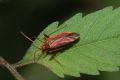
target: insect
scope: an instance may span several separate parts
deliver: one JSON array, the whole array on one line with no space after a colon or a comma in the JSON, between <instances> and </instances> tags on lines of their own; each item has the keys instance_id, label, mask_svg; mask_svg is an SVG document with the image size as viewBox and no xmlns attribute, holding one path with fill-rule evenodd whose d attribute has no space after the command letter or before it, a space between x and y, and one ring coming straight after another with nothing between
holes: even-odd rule
<instances>
[{"instance_id":1,"label":"insect","mask_svg":"<svg viewBox=\"0 0 120 80\"><path fill-rule=\"evenodd\" d=\"M50 60L54 58L54 56L58 53L56 52L64 51L64 50L69 48L75 44L75 43L79 41L80 37L81 36L77 33L73 32L64 32L53 36L49 36L45 34L43 35L45 36L43 44L39 49L42 50L43 53L46 53L46 55L50 55L49 54L53 55L50 59ZM22 32L21 33L22 35L32 42L34 41L31 39L26 35ZM34 46L38 48L38 47L34 45ZM39 56L38 60L40 58Z\"/></svg>"},{"instance_id":2,"label":"insect","mask_svg":"<svg viewBox=\"0 0 120 80\"><path fill-rule=\"evenodd\" d=\"M62 33L61 33L57 35L52 36L50 37L45 35L46 37L44 42L42 46L42 52L45 52L49 54L54 54L52 53L59 52L61 50L65 49L66 47L70 47L70 45L76 42L80 39L80 35L78 33L72 32L64 32Z\"/></svg>"}]
</instances>

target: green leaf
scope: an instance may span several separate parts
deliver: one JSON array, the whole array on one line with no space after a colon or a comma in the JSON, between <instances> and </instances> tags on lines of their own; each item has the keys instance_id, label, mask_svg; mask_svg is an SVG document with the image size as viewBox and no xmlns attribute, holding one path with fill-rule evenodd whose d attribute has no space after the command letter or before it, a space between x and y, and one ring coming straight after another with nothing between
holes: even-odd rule
<instances>
[{"instance_id":1,"label":"green leaf","mask_svg":"<svg viewBox=\"0 0 120 80\"><path fill-rule=\"evenodd\" d=\"M36 39L35 41L28 50L26 54L20 62L23 63L27 62L34 59L37 55L37 57L41 54L43 54L41 50L35 47L35 45L39 47L40 48L41 47L43 42L40 41L39 40L40 40L44 41L44 38L43 33L46 33L51 34L50 36L58 34L64 32L69 32L67 31L74 32L81 34L80 35L80 41L72 47L68 49L63 52L59 52L57 56L53 60L49 60L51 56L52 55L49 55L43 58L44 57L40 57L38 63L43 65L47 67L59 76L62 77L64 77L64 75L69 75L79 77L80 75L80 73L84 73L94 75L98 75L99 73L99 71L117 71L119 70L118 66L120 66L120 8L114 9L113 11L112 7L108 7L101 10L94 12L83 17L81 13L79 13L74 16L62 24L63 25L58 26L58 22L55 22L50 25L42 32L40 34L38 37L39 39Z\"/></svg>"}]
</instances>

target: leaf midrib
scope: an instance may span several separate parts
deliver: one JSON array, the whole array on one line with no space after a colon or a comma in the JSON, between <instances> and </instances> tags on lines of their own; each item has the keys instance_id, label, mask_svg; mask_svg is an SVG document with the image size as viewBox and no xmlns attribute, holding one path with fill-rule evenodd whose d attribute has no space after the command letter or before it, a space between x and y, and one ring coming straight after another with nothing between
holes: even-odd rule
<instances>
[{"instance_id":1,"label":"leaf midrib","mask_svg":"<svg viewBox=\"0 0 120 80\"><path fill-rule=\"evenodd\" d=\"M112 39L116 38L120 38L120 34L115 35L117 36L107 37L103 39L97 39L87 43L81 44L79 45L82 46L89 44L100 42Z\"/></svg>"}]
</instances>

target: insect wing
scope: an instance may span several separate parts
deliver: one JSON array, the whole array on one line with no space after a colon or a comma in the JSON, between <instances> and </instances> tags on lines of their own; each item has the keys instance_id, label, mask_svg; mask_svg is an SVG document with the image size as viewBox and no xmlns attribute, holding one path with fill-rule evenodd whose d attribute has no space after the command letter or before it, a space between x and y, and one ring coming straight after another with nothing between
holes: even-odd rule
<instances>
[{"instance_id":1,"label":"insect wing","mask_svg":"<svg viewBox=\"0 0 120 80\"><path fill-rule=\"evenodd\" d=\"M62 47L72 43L76 41L77 39L78 41L80 37L79 34L75 33L65 34L64 33L62 34L63 36L60 37L55 40L54 39L50 45L51 50L52 49ZM63 34L64 34L65 35L63 35Z\"/></svg>"}]
</instances>

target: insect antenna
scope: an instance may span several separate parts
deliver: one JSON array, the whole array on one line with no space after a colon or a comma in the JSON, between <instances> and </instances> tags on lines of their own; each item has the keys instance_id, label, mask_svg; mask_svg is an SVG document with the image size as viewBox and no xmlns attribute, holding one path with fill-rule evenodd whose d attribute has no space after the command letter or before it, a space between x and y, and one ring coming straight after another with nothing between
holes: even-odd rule
<instances>
[{"instance_id":1,"label":"insect antenna","mask_svg":"<svg viewBox=\"0 0 120 80\"><path fill-rule=\"evenodd\" d=\"M31 42L35 42L30 38L26 35L26 34L21 31L19 32L27 39Z\"/></svg>"},{"instance_id":2,"label":"insect antenna","mask_svg":"<svg viewBox=\"0 0 120 80\"><path fill-rule=\"evenodd\" d=\"M24 33L21 31L19 32L27 39L31 42L32 42L34 47L38 49L42 50L42 48L40 48L33 43L35 42ZM35 53L34 56L34 62L36 62L35 57ZM38 59L39 59L39 58L38 57Z\"/></svg>"},{"instance_id":3,"label":"insect antenna","mask_svg":"<svg viewBox=\"0 0 120 80\"><path fill-rule=\"evenodd\" d=\"M34 46L35 47L41 50L41 48L37 47L34 43L35 42L24 33L21 31L19 32L27 39L31 42L32 42Z\"/></svg>"}]
</instances>

